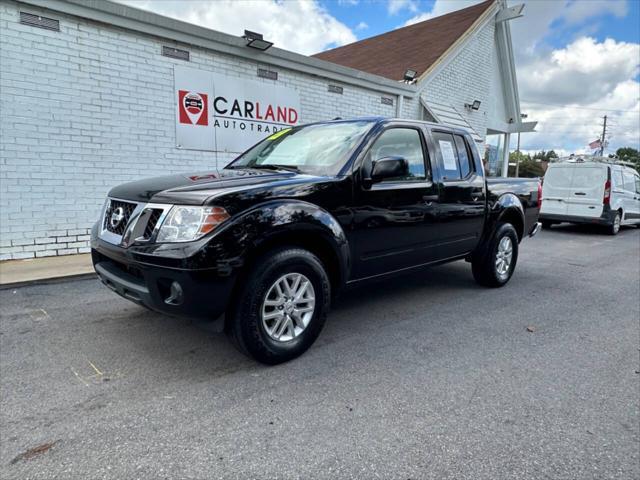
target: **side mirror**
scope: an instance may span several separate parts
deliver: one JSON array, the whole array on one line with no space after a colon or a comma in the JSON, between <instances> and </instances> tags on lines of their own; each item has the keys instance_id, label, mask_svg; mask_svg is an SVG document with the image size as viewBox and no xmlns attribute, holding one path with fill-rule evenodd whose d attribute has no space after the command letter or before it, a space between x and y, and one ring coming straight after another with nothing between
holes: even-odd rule
<instances>
[{"instance_id":1,"label":"side mirror","mask_svg":"<svg viewBox=\"0 0 640 480\"><path fill-rule=\"evenodd\" d=\"M387 178L400 177L408 176L409 172L408 162L405 158L398 156L387 156L373 162L371 174L371 182L379 182Z\"/></svg>"}]
</instances>

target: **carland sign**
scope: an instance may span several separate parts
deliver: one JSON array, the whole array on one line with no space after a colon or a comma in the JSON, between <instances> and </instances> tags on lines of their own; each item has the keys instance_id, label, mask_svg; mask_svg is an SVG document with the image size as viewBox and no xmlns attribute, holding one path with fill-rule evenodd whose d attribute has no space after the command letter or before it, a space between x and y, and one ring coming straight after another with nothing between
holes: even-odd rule
<instances>
[{"instance_id":1,"label":"carland sign","mask_svg":"<svg viewBox=\"0 0 640 480\"><path fill-rule=\"evenodd\" d=\"M175 66L174 72L176 107L176 143L178 148L227 152L242 152L265 137L284 128L298 123L300 108L299 94L296 90L255 81L229 77L205 71Z\"/></svg>"}]
</instances>

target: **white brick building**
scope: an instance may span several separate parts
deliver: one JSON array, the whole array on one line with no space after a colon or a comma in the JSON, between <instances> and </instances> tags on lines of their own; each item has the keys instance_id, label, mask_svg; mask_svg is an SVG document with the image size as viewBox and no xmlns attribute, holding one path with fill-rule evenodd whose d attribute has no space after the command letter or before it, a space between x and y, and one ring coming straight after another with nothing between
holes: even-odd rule
<instances>
[{"instance_id":1,"label":"white brick building","mask_svg":"<svg viewBox=\"0 0 640 480\"><path fill-rule=\"evenodd\" d=\"M381 116L427 119L471 128L482 148L487 134L499 133L508 140L509 133L531 130L532 125L521 123L508 23L518 12L506 8L500 0L490 0L475 7L473 20L461 35L456 35L437 58L419 72L415 84L314 58L296 54L274 47L264 52L246 47L246 40L107 1L57 0L2 0L0 10L0 260L28 258L88 252L88 233L111 186L143 177L178 172L210 171L236 156L231 152L188 150L176 146L176 92L174 86L174 68L185 66L235 79L264 82L264 89L285 87L299 95L299 122L304 123L338 117ZM163 46L189 53L188 61L163 55ZM259 69L277 73L277 80L258 77ZM478 111L464 106L479 100ZM421 24L426 29L435 19Z\"/></svg>"}]
</instances>

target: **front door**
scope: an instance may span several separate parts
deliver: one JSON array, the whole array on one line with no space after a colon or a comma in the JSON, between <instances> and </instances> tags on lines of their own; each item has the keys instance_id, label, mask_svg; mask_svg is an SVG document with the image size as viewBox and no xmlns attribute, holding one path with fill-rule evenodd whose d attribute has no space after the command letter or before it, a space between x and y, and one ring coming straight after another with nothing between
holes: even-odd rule
<instances>
[{"instance_id":1,"label":"front door","mask_svg":"<svg viewBox=\"0 0 640 480\"><path fill-rule=\"evenodd\" d=\"M353 279L365 278L426 263L434 259L433 242L437 209L437 191L432 181L424 135L419 127L390 126L377 137L366 152L356 175L360 179L355 188L352 229L354 253ZM410 169L407 176L386 179L378 183L370 184L364 180L370 176L373 161L390 156L400 156L407 160Z\"/></svg>"}]
</instances>

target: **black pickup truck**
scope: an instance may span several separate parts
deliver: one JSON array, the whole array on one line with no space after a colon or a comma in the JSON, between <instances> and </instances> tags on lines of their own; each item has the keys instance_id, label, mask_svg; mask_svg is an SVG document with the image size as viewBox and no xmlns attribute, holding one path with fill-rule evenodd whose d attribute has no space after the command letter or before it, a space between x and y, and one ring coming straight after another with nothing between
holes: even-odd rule
<instances>
[{"instance_id":1,"label":"black pickup truck","mask_svg":"<svg viewBox=\"0 0 640 480\"><path fill-rule=\"evenodd\" d=\"M273 365L294 358L309 348L321 332L331 301L344 287L433 264L465 259L471 263L474 279L483 286L500 287L507 283L514 271L522 238L537 233L542 188L536 179L485 179L481 158L468 132L425 122L371 118L317 123L278 131L238 157L222 170L190 175L169 175L125 184L111 189L100 219L93 228L91 242L93 263L101 281L123 297L158 312L218 320L236 346L259 361Z\"/></svg>"}]
</instances>

